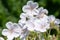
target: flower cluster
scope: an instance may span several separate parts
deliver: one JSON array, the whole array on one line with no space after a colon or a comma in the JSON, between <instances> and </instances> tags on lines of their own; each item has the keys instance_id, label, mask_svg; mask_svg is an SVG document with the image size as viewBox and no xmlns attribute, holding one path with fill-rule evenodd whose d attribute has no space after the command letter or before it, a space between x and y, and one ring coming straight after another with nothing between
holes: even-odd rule
<instances>
[{"instance_id":1,"label":"flower cluster","mask_svg":"<svg viewBox=\"0 0 60 40\"><path fill-rule=\"evenodd\" d=\"M38 3L32 1L28 1L26 5L24 5L22 9L23 10L23 14L22 12L20 16L20 21L19 19L18 23L7 22L6 25L7 29L3 29L2 34L2 35L7 36L7 40L13 40L15 38L20 37L21 40L25 40L26 36L28 36L28 35L30 31L39 32L45 32L53 26L51 24L53 23L55 25L59 25L60 23L60 19L56 19L55 16L52 15L48 16L48 10L43 8L44 7L38 7ZM0 38L2 40L4 39L2 38Z\"/></svg>"}]
</instances>

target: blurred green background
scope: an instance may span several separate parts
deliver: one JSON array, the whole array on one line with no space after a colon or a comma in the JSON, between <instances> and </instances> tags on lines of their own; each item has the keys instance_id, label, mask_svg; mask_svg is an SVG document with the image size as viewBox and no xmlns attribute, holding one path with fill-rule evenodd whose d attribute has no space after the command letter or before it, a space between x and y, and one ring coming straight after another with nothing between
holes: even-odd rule
<instances>
[{"instance_id":1,"label":"blurred green background","mask_svg":"<svg viewBox=\"0 0 60 40\"><path fill-rule=\"evenodd\" d=\"M17 22L19 21L17 20L21 19L19 17L22 12L24 12L22 10L23 4L24 6L27 2L28 1L30 0L0 0L0 32L1 34L1 29L6 28L5 25L8 21ZM49 13L48 15L51 15L52 14L56 16L56 18L60 18L60 0L33 0L31 1L38 2L40 8L41 6L45 8L49 11Z\"/></svg>"}]
</instances>

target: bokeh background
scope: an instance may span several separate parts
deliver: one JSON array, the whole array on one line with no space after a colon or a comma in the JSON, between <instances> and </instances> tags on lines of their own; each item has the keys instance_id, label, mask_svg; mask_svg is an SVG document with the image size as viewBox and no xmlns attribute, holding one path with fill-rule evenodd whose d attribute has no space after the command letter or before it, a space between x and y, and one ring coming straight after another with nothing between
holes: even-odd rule
<instances>
[{"instance_id":1,"label":"bokeh background","mask_svg":"<svg viewBox=\"0 0 60 40\"><path fill-rule=\"evenodd\" d=\"M24 6L27 2L28 1L30 0L0 0L0 35L1 37L1 32L3 28L6 28L5 24L9 21L15 22L19 22L18 21L20 18L19 17L22 12L24 12L22 10L23 4ZM49 12L48 16L49 15L52 15L50 14L55 15L56 18L60 18L60 0L33 0L31 1L38 2L39 6L39 7L43 7L47 9Z\"/></svg>"}]
</instances>

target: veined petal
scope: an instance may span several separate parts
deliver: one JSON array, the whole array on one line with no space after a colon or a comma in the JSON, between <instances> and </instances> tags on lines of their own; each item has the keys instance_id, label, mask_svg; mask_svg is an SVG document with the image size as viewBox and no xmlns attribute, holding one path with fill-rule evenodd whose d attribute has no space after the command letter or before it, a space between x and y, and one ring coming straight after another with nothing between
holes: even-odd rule
<instances>
[{"instance_id":1,"label":"veined petal","mask_svg":"<svg viewBox=\"0 0 60 40\"><path fill-rule=\"evenodd\" d=\"M18 24L24 25L26 22L26 20L22 19L18 21L20 23Z\"/></svg>"},{"instance_id":2,"label":"veined petal","mask_svg":"<svg viewBox=\"0 0 60 40\"><path fill-rule=\"evenodd\" d=\"M38 15L38 10L35 9L33 10L31 15L34 15L32 16L37 15Z\"/></svg>"},{"instance_id":3,"label":"veined petal","mask_svg":"<svg viewBox=\"0 0 60 40\"><path fill-rule=\"evenodd\" d=\"M29 1L28 0L27 5L31 5L29 4L33 3L33 1Z\"/></svg>"},{"instance_id":4,"label":"veined petal","mask_svg":"<svg viewBox=\"0 0 60 40\"><path fill-rule=\"evenodd\" d=\"M43 13L48 14L48 10L47 9L43 9L41 13Z\"/></svg>"},{"instance_id":5,"label":"veined petal","mask_svg":"<svg viewBox=\"0 0 60 40\"><path fill-rule=\"evenodd\" d=\"M41 17L40 20L42 22L50 22L48 20L48 16L46 15L44 15L42 19Z\"/></svg>"},{"instance_id":6,"label":"veined petal","mask_svg":"<svg viewBox=\"0 0 60 40\"><path fill-rule=\"evenodd\" d=\"M36 1L34 4L35 9L36 8L38 8L38 3Z\"/></svg>"},{"instance_id":7,"label":"veined petal","mask_svg":"<svg viewBox=\"0 0 60 40\"><path fill-rule=\"evenodd\" d=\"M10 34L9 33L8 29L3 29L2 34L2 35L6 36Z\"/></svg>"},{"instance_id":8,"label":"veined petal","mask_svg":"<svg viewBox=\"0 0 60 40\"><path fill-rule=\"evenodd\" d=\"M13 31L15 29L19 29L20 27L17 23L13 23Z\"/></svg>"},{"instance_id":9,"label":"veined petal","mask_svg":"<svg viewBox=\"0 0 60 40\"><path fill-rule=\"evenodd\" d=\"M20 38L21 40L26 38L29 33L30 32L26 29L25 28L20 36Z\"/></svg>"},{"instance_id":10,"label":"veined petal","mask_svg":"<svg viewBox=\"0 0 60 40\"><path fill-rule=\"evenodd\" d=\"M60 19L56 19L54 23L56 24L60 24Z\"/></svg>"},{"instance_id":11,"label":"veined petal","mask_svg":"<svg viewBox=\"0 0 60 40\"><path fill-rule=\"evenodd\" d=\"M13 26L16 27L12 30L14 30L12 34L15 36L13 37L18 37L21 33L22 32L22 28L23 27L19 26L20 25L15 23Z\"/></svg>"},{"instance_id":12,"label":"veined petal","mask_svg":"<svg viewBox=\"0 0 60 40\"><path fill-rule=\"evenodd\" d=\"M14 35L10 34L12 35L8 35L7 38L7 40L13 40L14 39Z\"/></svg>"},{"instance_id":13,"label":"veined petal","mask_svg":"<svg viewBox=\"0 0 60 40\"><path fill-rule=\"evenodd\" d=\"M35 31L42 32L46 32L46 28L36 27L35 26Z\"/></svg>"},{"instance_id":14,"label":"veined petal","mask_svg":"<svg viewBox=\"0 0 60 40\"><path fill-rule=\"evenodd\" d=\"M13 24L12 22L7 22L6 25L7 28L10 29L12 28Z\"/></svg>"},{"instance_id":15,"label":"veined petal","mask_svg":"<svg viewBox=\"0 0 60 40\"><path fill-rule=\"evenodd\" d=\"M43 9L43 7L39 7L41 8L38 8L39 13L41 13L41 12Z\"/></svg>"},{"instance_id":16,"label":"veined petal","mask_svg":"<svg viewBox=\"0 0 60 40\"><path fill-rule=\"evenodd\" d=\"M46 29L49 29L50 27L50 23L46 23L44 24Z\"/></svg>"},{"instance_id":17,"label":"veined petal","mask_svg":"<svg viewBox=\"0 0 60 40\"><path fill-rule=\"evenodd\" d=\"M37 2L29 1L28 0L27 5L29 5L32 9L37 8L38 8L38 3Z\"/></svg>"},{"instance_id":18,"label":"veined petal","mask_svg":"<svg viewBox=\"0 0 60 40\"><path fill-rule=\"evenodd\" d=\"M30 12L30 6L26 5L25 6L24 5L22 9L23 11L24 12Z\"/></svg>"},{"instance_id":19,"label":"veined petal","mask_svg":"<svg viewBox=\"0 0 60 40\"><path fill-rule=\"evenodd\" d=\"M44 14L48 14L48 10L43 8L44 7L40 7L39 9L38 7L39 14L43 14L44 12Z\"/></svg>"},{"instance_id":20,"label":"veined petal","mask_svg":"<svg viewBox=\"0 0 60 40\"><path fill-rule=\"evenodd\" d=\"M19 37L21 33L20 32L22 31L18 30L20 31L14 32L11 34L14 35L15 38Z\"/></svg>"},{"instance_id":21,"label":"veined petal","mask_svg":"<svg viewBox=\"0 0 60 40\"><path fill-rule=\"evenodd\" d=\"M49 17L49 22L51 22L55 21L55 16L51 15Z\"/></svg>"},{"instance_id":22,"label":"veined petal","mask_svg":"<svg viewBox=\"0 0 60 40\"><path fill-rule=\"evenodd\" d=\"M27 22L26 26L29 31L34 31L34 29L35 25L31 22Z\"/></svg>"},{"instance_id":23,"label":"veined petal","mask_svg":"<svg viewBox=\"0 0 60 40\"><path fill-rule=\"evenodd\" d=\"M20 17L21 19L25 19L26 18L26 14L25 13L21 13Z\"/></svg>"}]
</instances>

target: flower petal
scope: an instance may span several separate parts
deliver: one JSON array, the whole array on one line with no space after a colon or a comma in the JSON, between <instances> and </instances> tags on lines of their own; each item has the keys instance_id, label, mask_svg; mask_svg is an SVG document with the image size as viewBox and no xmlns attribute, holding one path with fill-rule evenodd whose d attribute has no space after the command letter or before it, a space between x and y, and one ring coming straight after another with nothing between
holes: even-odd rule
<instances>
[{"instance_id":1,"label":"flower petal","mask_svg":"<svg viewBox=\"0 0 60 40\"><path fill-rule=\"evenodd\" d=\"M26 14L25 13L21 13L20 17L21 19L25 19L26 18Z\"/></svg>"},{"instance_id":2,"label":"flower petal","mask_svg":"<svg viewBox=\"0 0 60 40\"><path fill-rule=\"evenodd\" d=\"M29 31L34 31L34 29L35 25L31 22L27 22L26 26Z\"/></svg>"},{"instance_id":3,"label":"flower petal","mask_svg":"<svg viewBox=\"0 0 60 40\"><path fill-rule=\"evenodd\" d=\"M13 24L13 29L19 29L21 27L16 23Z\"/></svg>"},{"instance_id":4,"label":"flower petal","mask_svg":"<svg viewBox=\"0 0 60 40\"><path fill-rule=\"evenodd\" d=\"M41 13L41 12L43 9L43 7L39 7L41 8L38 8L39 13Z\"/></svg>"},{"instance_id":5,"label":"flower petal","mask_svg":"<svg viewBox=\"0 0 60 40\"><path fill-rule=\"evenodd\" d=\"M22 26L25 25L26 21L27 20L22 19L17 22Z\"/></svg>"},{"instance_id":6,"label":"flower petal","mask_svg":"<svg viewBox=\"0 0 60 40\"><path fill-rule=\"evenodd\" d=\"M22 31L19 30L15 32L13 32L13 34L15 38L19 37L21 33L20 32Z\"/></svg>"},{"instance_id":7,"label":"flower petal","mask_svg":"<svg viewBox=\"0 0 60 40\"><path fill-rule=\"evenodd\" d=\"M42 12L43 13L48 14L48 10L47 9L43 9Z\"/></svg>"},{"instance_id":8,"label":"flower petal","mask_svg":"<svg viewBox=\"0 0 60 40\"><path fill-rule=\"evenodd\" d=\"M39 7L41 8L38 8L39 13L42 14L40 13L44 13L48 14L48 10L43 8L44 7Z\"/></svg>"},{"instance_id":9,"label":"flower petal","mask_svg":"<svg viewBox=\"0 0 60 40\"><path fill-rule=\"evenodd\" d=\"M6 36L10 34L9 33L8 29L3 29L2 34L2 35Z\"/></svg>"},{"instance_id":10,"label":"flower petal","mask_svg":"<svg viewBox=\"0 0 60 40\"><path fill-rule=\"evenodd\" d=\"M21 40L26 38L29 33L30 32L26 29L24 29L22 35L21 33L20 38Z\"/></svg>"},{"instance_id":11,"label":"flower petal","mask_svg":"<svg viewBox=\"0 0 60 40\"><path fill-rule=\"evenodd\" d=\"M26 5L24 5L22 9L24 13L25 12L30 12L30 6Z\"/></svg>"},{"instance_id":12,"label":"flower petal","mask_svg":"<svg viewBox=\"0 0 60 40\"><path fill-rule=\"evenodd\" d=\"M10 29L12 28L13 24L12 22L7 22L6 25L7 28Z\"/></svg>"},{"instance_id":13,"label":"flower petal","mask_svg":"<svg viewBox=\"0 0 60 40\"><path fill-rule=\"evenodd\" d=\"M28 0L27 5L31 5L32 2L33 4L33 1L29 1Z\"/></svg>"},{"instance_id":14,"label":"flower petal","mask_svg":"<svg viewBox=\"0 0 60 40\"><path fill-rule=\"evenodd\" d=\"M56 24L60 24L60 19L56 19L54 23Z\"/></svg>"},{"instance_id":15,"label":"flower petal","mask_svg":"<svg viewBox=\"0 0 60 40\"><path fill-rule=\"evenodd\" d=\"M33 8L31 9L38 8L38 3L37 2L29 1L28 0L27 5L29 5L31 7Z\"/></svg>"},{"instance_id":16,"label":"flower petal","mask_svg":"<svg viewBox=\"0 0 60 40\"><path fill-rule=\"evenodd\" d=\"M10 34L12 35L8 35L7 38L9 40L13 40L14 39L14 35Z\"/></svg>"},{"instance_id":17,"label":"flower petal","mask_svg":"<svg viewBox=\"0 0 60 40\"><path fill-rule=\"evenodd\" d=\"M51 15L49 17L49 22L51 22L55 21L55 16Z\"/></svg>"}]
</instances>

